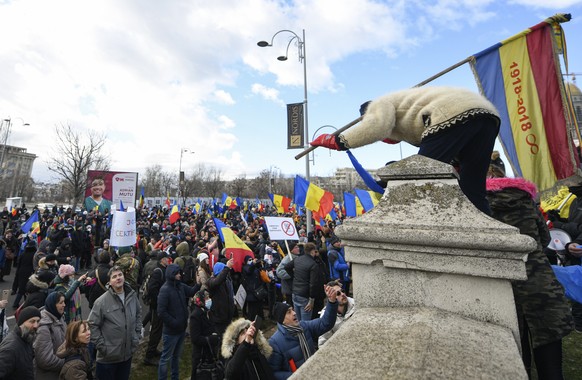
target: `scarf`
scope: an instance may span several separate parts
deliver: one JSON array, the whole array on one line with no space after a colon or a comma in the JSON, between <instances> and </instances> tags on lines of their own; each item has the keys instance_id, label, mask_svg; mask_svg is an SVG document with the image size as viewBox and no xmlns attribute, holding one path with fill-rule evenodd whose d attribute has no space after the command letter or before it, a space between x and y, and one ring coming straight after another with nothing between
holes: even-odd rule
<instances>
[{"instance_id":1,"label":"scarf","mask_svg":"<svg viewBox=\"0 0 582 380\"><path fill-rule=\"evenodd\" d=\"M305 362L311 355L311 351L308 344L307 340L306 340L303 328L300 326L295 327L282 324L282 325L286 330L288 332L293 336L299 338L300 347L304 357Z\"/></svg>"}]
</instances>

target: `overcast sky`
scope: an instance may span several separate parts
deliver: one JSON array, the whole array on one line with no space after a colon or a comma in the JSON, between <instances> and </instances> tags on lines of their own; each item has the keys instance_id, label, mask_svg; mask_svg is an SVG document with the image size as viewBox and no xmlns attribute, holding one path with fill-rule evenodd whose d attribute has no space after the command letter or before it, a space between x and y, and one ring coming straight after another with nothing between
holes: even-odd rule
<instances>
[{"instance_id":1,"label":"overcast sky","mask_svg":"<svg viewBox=\"0 0 582 380\"><path fill-rule=\"evenodd\" d=\"M280 62L275 57L284 55L291 33L278 33L271 48L258 48L258 40L269 40L277 31L288 28L301 36L305 28L310 141L315 133L330 133L359 116L359 104L391 91L411 87L436 73L556 13L572 13L573 20L563 25L567 39L570 72L582 74L582 0L522 0L504 1L482 0L397 0L393 1L341 0L269 1L265 0L161 1L157 0L121 1L44 0L0 1L0 116L14 121L8 144L26 148L37 156L32 177L39 182L53 179L45 164L52 151L55 125L68 124L80 130L93 129L108 134L107 150L114 170L144 172L146 167L157 164L178 174L181 147L196 152L182 156L182 168L188 173L199 163L220 168L229 177L244 175L254 177L263 169L274 169L286 175L305 174L305 160L295 161L298 150L286 150L286 104L303 101L303 65L298 61L297 47L291 42L288 61ZM353 151L366 168L378 168L387 161L417 153L415 147L376 144ZM330 176L337 167L351 167L345 153L318 149L310 172ZM477 88L468 64L432 83Z\"/></svg>"}]
</instances>

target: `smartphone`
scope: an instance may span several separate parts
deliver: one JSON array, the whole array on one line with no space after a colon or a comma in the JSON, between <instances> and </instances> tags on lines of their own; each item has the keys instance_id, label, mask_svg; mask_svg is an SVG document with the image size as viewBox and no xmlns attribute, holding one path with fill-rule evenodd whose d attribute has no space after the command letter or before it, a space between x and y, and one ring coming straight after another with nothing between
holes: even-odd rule
<instances>
[{"instance_id":1,"label":"smartphone","mask_svg":"<svg viewBox=\"0 0 582 380\"><path fill-rule=\"evenodd\" d=\"M254 336L255 338L260 328L261 320L260 316L258 315L257 315L254 320L255 332Z\"/></svg>"},{"instance_id":2,"label":"smartphone","mask_svg":"<svg viewBox=\"0 0 582 380\"><path fill-rule=\"evenodd\" d=\"M2 296L1 300L3 301L7 301L9 298L10 294L10 290L6 289L7 290L2 290Z\"/></svg>"}]
</instances>

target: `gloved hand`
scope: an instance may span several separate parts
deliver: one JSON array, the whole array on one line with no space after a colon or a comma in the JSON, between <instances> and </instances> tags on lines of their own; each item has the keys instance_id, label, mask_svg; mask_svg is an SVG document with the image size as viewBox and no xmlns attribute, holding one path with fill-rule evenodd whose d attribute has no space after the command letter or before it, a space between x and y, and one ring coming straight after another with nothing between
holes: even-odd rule
<instances>
[{"instance_id":1,"label":"gloved hand","mask_svg":"<svg viewBox=\"0 0 582 380\"><path fill-rule=\"evenodd\" d=\"M322 134L310 143L311 146L320 146L325 147L329 149L336 150L345 150L340 147L337 142L337 138L335 135L331 134Z\"/></svg>"}]
</instances>

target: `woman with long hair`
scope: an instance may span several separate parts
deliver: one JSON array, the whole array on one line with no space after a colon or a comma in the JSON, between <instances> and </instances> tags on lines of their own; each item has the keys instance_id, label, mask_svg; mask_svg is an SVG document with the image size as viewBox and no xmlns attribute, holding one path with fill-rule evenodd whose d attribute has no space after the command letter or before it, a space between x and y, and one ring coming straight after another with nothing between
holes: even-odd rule
<instances>
[{"instance_id":1,"label":"woman with long hair","mask_svg":"<svg viewBox=\"0 0 582 380\"><path fill-rule=\"evenodd\" d=\"M41 317L37 334L34 344L36 375L36 380L57 380L61 369L65 361L57 356L57 351L60 346L65 340L66 325L63 316L65 308L65 297L63 293L59 292L53 292L47 296L44 306L46 307L41 312Z\"/></svg>"},{"instance_id":2,"label":"woman with long hair","mask_svg":"<svg viewBox=\"0 0 582 380\"><path fill-rule=\"evenodd\" d=\"M91 335L89 325L87 321L73 321L67 327L65 338L65 342L58 348L57 355L64 360L64 364L60 372L59 380L88 380L93 379L92 372L92 363L89 352L88 347Z\"/></svg>"},{"instance_id":3,"label":"woman with long hair","mask_svg":"<svg viewBox=\"0 0 582 380\"><path fill-rule=\"evenodd\" d=\"M206 284L208 280L212 275L212 272L209 265L209 257L207 252L203 251L198 255L197 259L199 262L196 278L197 284L200 284L202 290L206 290Z\"/></svg>"}]
</instances>

